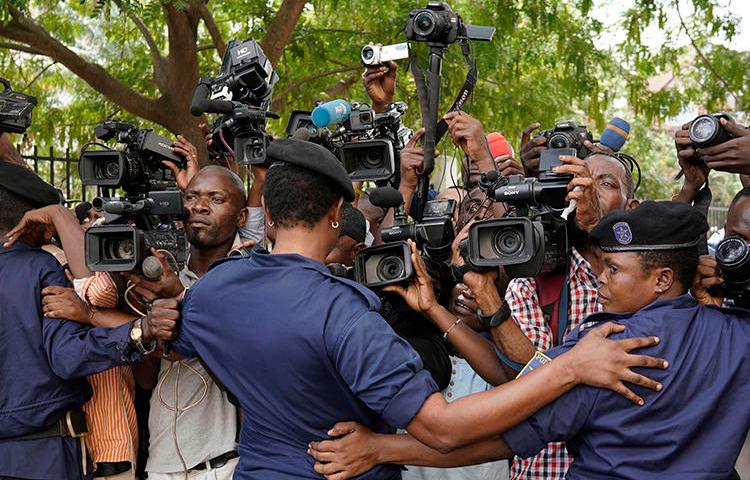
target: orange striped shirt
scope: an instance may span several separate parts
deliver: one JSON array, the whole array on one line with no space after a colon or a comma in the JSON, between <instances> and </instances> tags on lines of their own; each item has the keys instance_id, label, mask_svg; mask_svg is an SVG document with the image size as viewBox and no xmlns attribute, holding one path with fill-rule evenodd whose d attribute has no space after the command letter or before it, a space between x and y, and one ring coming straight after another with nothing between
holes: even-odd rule
<instances>
[{"instance_id":1,"label":"orange striped shirt","mask_svg":"<svg viewBox=\"0 0 750 480\"><path fill-rule=\"evenodd\" d=\"M135 384L132 368L128 366L119 366L87 377L93 389L93 397L82 407L86 414L89 433L86 440L94 462L114 462L129 461L135 464L138 441L137 421L134 402L135 392ZM108 273L97 272L94 276L87 278L82 289L82 296L90 305L102 308L116 308L118 303L117 287Z\"/></svg>"}]
</instances>

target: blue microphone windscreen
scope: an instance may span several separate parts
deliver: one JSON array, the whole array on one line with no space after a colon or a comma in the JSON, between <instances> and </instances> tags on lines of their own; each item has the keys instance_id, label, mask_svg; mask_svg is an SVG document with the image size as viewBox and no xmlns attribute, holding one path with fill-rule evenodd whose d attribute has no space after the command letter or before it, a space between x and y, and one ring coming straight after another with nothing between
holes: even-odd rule
<instances>
[{"instance_id":1,"label":"blue microphone windscreen","mask_svg":"<svg viewBox=\"0 0 750 480\"><path fill-rule=\"evenodd\" d=\"M610 148L616 152L622 148L626 141L629 134L630 126L628 122L618 117L615 117L608 123L601 135L600 143Z\"/></svg>"},{"instance_id":2,"label":"blue microphone windscreen","mask_svg":"<svg viewBox=\"0 0 750 480\"><path fill-rule=\"evenodd\" d=\"M338 99L317 106L311 113L311 119L315 126L319 128L323 128L340 123L348 119L351 113L351 105L346 100Z\"/></svg>"}]
</instances>

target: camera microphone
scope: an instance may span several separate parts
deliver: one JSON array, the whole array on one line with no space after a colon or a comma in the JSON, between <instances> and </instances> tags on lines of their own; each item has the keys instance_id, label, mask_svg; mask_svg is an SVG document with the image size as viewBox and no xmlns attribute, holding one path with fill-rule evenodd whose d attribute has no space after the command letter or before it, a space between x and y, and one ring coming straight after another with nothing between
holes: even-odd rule
<instances>
[{"instance_id":1,"label":"camera microphone","mask_svg":"<svg viewBox=\"0 0 750 480\"><path fill-rule=\"evenodd\" d=\"M294 133L291 138L295 140L306 141L310 141L312 137L311 133L308 128L300 127Z\"/></svg>"},{"instance_id":2,"label":"camera microphone","mask_svg":"<svg viewBox=\"0 0 750 480\"><path fill-rule=\"evenodd\" d=\"M190 112L195 116L200 116L206 113L213 113L230 114L234 109L234 105L232 102L223 100L211 100L209 97L211 93L211 89L209 85L210 77L203 77L200 81L194 92L190 108Z\"/></svg>"},{"instance_id":3,"label":"camera microphone","mask_svg":"<svg viewBox=\"0 0 750 480\"><path fill-rule=\"evenodd\" d=\"M142 272L144 276L148 279L152 281L157 281L161 276L163 272L163 267L160 260L154 256L147 256L143 261L141 267Z\"/></svg>"},{"instance_id":4,"label":"camera microphone","mask_svg":"<svg viewBox=\"0 0 750 480\"><path fill-rule=\"evenodd\" d=\"M369 199L372 204L379 207L387 209L390 208L399 208L404 202L403 197L399 191L389 186L384 187L380 187L373 190L369 195Z\"/></svg>"},{"instance_id":5,"label":"camera microphone","mask_svg":"<svg viewBox=\"0 0 750 480\"><path fill-rule=\"evenodd\" d=\"M601 134L600 144L606 146L615 152L618 152L624 145L628 137L630 129L630 124L626 121L618 117L611 119Z\"/></svg>"},{"instance_id":6,"label":"camera microphone","mask_svg":"<svg viewBox=\"0 0 750 480\"><path fill-rule=\"evenodd\" d=\"M338 98L337 100L329 101L314 108L311 113L311 119L314 125L319 128L323 128L340 123L348 119L351 113L351 106L349 102Z\"/></svg>"}]
</instances>

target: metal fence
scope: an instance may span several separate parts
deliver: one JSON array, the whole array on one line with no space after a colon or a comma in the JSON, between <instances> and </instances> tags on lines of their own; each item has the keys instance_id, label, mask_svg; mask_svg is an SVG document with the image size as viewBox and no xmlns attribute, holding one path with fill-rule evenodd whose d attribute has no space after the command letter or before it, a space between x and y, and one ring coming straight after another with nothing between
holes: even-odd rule
<instances>
[{"instance_id":1,"label":"metal fence","mask_svg":"<svg viewBox=\"0 0 750 480\"><path fill-rule=\"evenodd\" d=\"M70 148L65 149L64 154L56 154L54 148L50 147L46 155L39 151L38 147L34 147L31 153L24 154L21 147L17 145L17 150L21 152L21 156L34 171L40 177L61 190L69 204L79 203L96 197L98 193L97 187L82 185L78 172L78 161L77 152L74 151L72 157Z\"/></svg>"}]
</instances>

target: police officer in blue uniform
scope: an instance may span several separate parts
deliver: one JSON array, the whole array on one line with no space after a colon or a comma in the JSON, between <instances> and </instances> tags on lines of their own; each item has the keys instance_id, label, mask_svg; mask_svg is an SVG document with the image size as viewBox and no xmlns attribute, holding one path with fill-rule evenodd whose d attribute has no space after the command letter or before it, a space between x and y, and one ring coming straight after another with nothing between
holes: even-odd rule
<instances>
[{"instance_id":1,"label":"police officer in blue uniform","mask_svg":"<svg viewBox=\"0 0 750 480\"><path fill-rule=\"evenodd\" d=\"M138 359L142 355L131 340L131 323L115 329L94 328L43 316L40 293L43 288L54 285L68 287L69 283L62 269L53 256L20 240L7 249L0 242L0 479L72 480L91 477L90 461L86 458L82 435L85 431L85 420L80 408L91 396L92 392L85 376ZM6 233L16 225L25 212L37 207L59 203L59 195L54 188L23 167L0 162L0 237L5 241ZM144 342L151 336L150 330L144 327L141 338Z\"/></svg>"},{"instance_id":2,"label":"police officer in blue uniform","mask_svg":"<svg viewBox=\"0 0 750 480\"><path fill-rule=\"evenodd\" d=\"M701 238L709 228L703 215L682 202L649 202L633 210L616 212L606 216L591 233L591 238L600 245L606 267L599 277L600 297L604 312L588 317L591 322L615 321L627 327L622 336L649 334L658 335L664 341L644 352L665 358L670 364L668 370L655 372L654 377L665 387L658 393L642 391L646 404L638 409L607 391L583 386L575 388L502 437L513 451L523 457L533 456L549 442L566 441L574 460L566 478L575 479L737 479L734 466L750 425L750 410L747 403L750 387L750 312L700 305L687 293L696 271ZM559 356L578 342L583 332L571 334L563 345L546 353L551 357Z\"/></svg>"},{"instance_id":3,"label":"police officer in blue uniform","mask_svg":"<svg viewBox=\"0 0 750 480\"><path fill-rule=\"evenodd\" d=\"M451 449L508 428L577 383L607 384L595 375L596 367L616 357L618 378L628 378L655 388L656 383L628 370L628 365L662 365L662 361L623 353L652 341L643 338L627 348L596 335L555 363L541 368L517 383L447 404L411 346L393 332L380 314L378 296L357 283L333 276L323 262L338 240L342 202L355 199L351 181L335 155L317 144L295 140L276 140L266 151L271 162L264 188L266 218L276 231L273 253L254 251L250 257L236 257L217 262L187 293L182 304L180 334L172 346L177 354L200 357L215 375L238 399L245 414L239 445L240 461L235 471L235 480L321 478L307 452L309 441L324 438L330 427L340 420L356 420L379 433L393 433L397 427L406 427L419 440L441 449ZM403 293L412 299L425 293L411 308L449 313L436 303L429 279ZM400 467L393 465L379 465L360 478L400 479ZM425 278L423 263L419 262L421 278ZM416 247L412 244L413 259L417 259Z\"/></svg>"}]
</instances>

